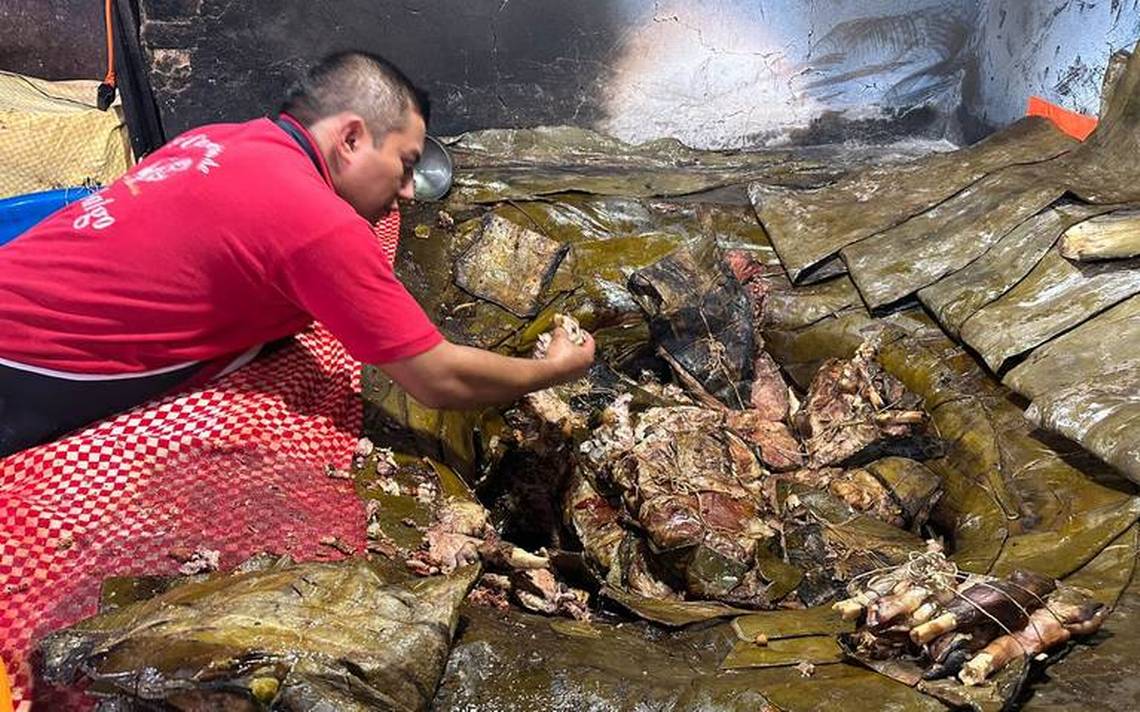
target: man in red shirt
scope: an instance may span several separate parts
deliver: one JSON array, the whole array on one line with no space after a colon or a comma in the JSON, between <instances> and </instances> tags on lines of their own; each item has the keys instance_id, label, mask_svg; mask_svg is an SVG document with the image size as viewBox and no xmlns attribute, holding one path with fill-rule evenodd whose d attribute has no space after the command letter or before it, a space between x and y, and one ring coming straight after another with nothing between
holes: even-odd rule
<instances>
[{"instance_id":1,"label":"man in red shirt","mask_svg":"<svg viewBox=\"0 0 1140 712\"><path fill-rule=\"evenodd\" d=\"M0 250L0 456L31 446L184 385L199 382L247 362L265 344L295 333L315 319L327 326L356 359L378 365L419 402L432 407L459 408L509 402L526 393L580 377L593 361L594 345L575 346L558 331L545 360L512 358L447 342L395 276L370 227L403 199L412 197L412 169L422 150L429 109L427 100L397 68L376 55L346 51L321 60L289 93L278 118L200 127L174 139L103 190L65 208Z\"/></svg>"}]
</instances>

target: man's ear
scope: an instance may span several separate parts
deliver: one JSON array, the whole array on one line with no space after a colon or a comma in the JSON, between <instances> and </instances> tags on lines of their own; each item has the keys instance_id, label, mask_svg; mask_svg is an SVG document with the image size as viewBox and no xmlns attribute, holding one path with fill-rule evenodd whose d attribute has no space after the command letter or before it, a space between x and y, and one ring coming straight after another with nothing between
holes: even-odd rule
<instances>
[{"instance_id":1,"label":"man's ear","mask_svg":"<svg viewBox=\"0 0 1140 712\"><path fill-rule=\"evenodd\" d=\"M353 114L348 114L340 126L338 131L336 148L342 159L350 159L352 155L365 145L367 137L366 125L360 116Z\"/></svg>"}]
</instances>

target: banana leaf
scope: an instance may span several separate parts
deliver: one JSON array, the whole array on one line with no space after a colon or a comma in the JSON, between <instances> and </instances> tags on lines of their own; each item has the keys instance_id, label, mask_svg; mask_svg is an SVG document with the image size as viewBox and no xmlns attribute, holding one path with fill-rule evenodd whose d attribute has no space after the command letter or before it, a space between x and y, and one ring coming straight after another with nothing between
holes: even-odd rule
<instances>
[{"instance_id":1,"label":"banana leaf","mask_svg":"<svg viewBox=\"0 0 1140 712\"><path fill-rule=\"evenodd\" d=\"M1066 184L1049 172L1050 162L1016 165L994 172L940 204L893 227L843 248L840 253L866 304L873 309L895 303L950 273L967 265L1008 233L1064 195Z\"/></svg>"},{"instance_id":2,"label":"banana leaf","mask_svg":"<svg viewBox=\"0 0 1140 712\"><path fill-rule=\"evenodd\" d=\"M806 392L816 371L821 363L830 358L850 358L876 323L864 310L852 310L828 317L802 328L795 328L795 322L789 327L782 323L772 324L764 332L765 348L800 390Z\"/></svg>"},{"instance_id":3,"label":"banana leaf","mask_svg":"<svg viewBox=\"0 0 1140 712\"><path fill-rule=\"evenodd\" d=\"M886 457L870 463L865 467L888 491L901 508L907 521L911 523L911 529L917 533L928 517L930 512L940 495L941 479L922 463L908 458L900 457Z\"/></svg>"},{"instance_id":4,"label":"banana leaf","mask_svg":"<svg viewBox=\"0 0 1140 712\"><path fill-rule=\"evenodd\" d=\"M887 149L868 147L773 149L750 151L697 151L669 138L634 145L578 127L550 126L527 129L494 129L472 132L445 140L457 166L449 206L529 199L569 192L636 197L680 196L756 180L779 185L812 186L829 183L854 166L872 160L895 161L915 155L897 147Z\"/></svg>"},{"instance_id":5,"label":"banana leaf","mask_svg":"<svg viewBox=\"0 0 1140 712\"><path fill-rule=\"evenodd\" d=\"M492 413L430 409L420 404L379 369L370 365L363 368L362 391L364 418L364 433L376 443L392 448L398 452L413 453L433 458L454 467L466 476L473 476L476 468L477 440L483 432L493 433L495 427L501 420Z\"/></svg>"},{"instance_id":6,"label":"banana leaf","mask_svg":"<svg viewBox=\"0 0 1140 712\"><path fill-rule=\"evenodd\" d=\"M538 709L565 712L594 708L630 712L657 709L753 712L770 704L791 712L850 708L852 698L874 700L875 708L912 712L932 712L945 709L942 704L914 690L858 666L843 663L821 664L808 676L786 667L722 671L718 668L735 637L727 624L670 632L651 629L641 624L616 625L600 622L570 627L528 614L492 611L469 606L462 610L464 622L431 708L439 710L493 709L502 712L527 712Z\"/></svg>"},{"instance_id":7,"label":"banana leaf","mask_svg":"<svg viewBox=\"0 0 1140 712\"><path fill-rule=\"evenodd\" d=\"M768 640L809 636L832 635L840 633L852 632L855 628L854 621L844 620L829 606L796 610L764 611L741 616L732 620L732 627L741 641L756 642L759 635Z\"/></svg>"},{"instance_id":8,"label":"banana leaf","mask_svg":"<svg viewBox=\"0 0 1140 712\"><path fill-rule=\"evenodd\" d=\"M1060 578L1082 567L1140 516L1140 499L1094 482L1095 467L1083 472L1072 464L1072 454L1036 437L1034 427L971 360L947 358L946 351L957 350L947 338L931 329L898 338L884 346L881 355L884 365L911 388L928 399L927 407L941 435L951 441L945 461L928 463L937 473L944 464L972 479L999 509L991 515L993 534L1007 530L999 554L991 559L990 572L1002 574L1020 566ZM946 517L957 508L950 486L935 509L934 518ZM908 375L928 368L933 379L923 381ZM962 565L963 546L955 539L955 557ZM980 540L983 548L993 548Z\"/></svg>"},{"instance_id":9,"label":"banana leaf","mask_svg":"<svg viewBox=\"0 0 1140 712\"><path fill-rule=\"evenodd\" d=\"M848 276L843 275L801 286L793 286L790 280L781 274L770 277L771 290L766 297L764 305L764 325L783 329L798 329L852 309L863 309L862 300L854 284Z\"/></svg>"},{"instance_id":10,"label":"banana leaf","mask_svg":"<svg viewBox=\"0 0 1140 712\"><path fill-rule=\"evenodd\" d=\"M810 269L851 244L900 224L949 198L986 175L1006 166L1045 160L1071 149L1075 144L1044 119L1028 117L968 148L947 153L930 155L900 166L870 168L818 190L787 190L760 184L750 185L750 196L757 213L791 278L798 283L807 277Z\"/></svg>"},{"instance_id":11,"label":"banana leaf","mask_svg":"<svg viewBox=\"0 0 1140 712\"><path fill-rule=\"evenodd\" d=\"M679 250L630 275L629 290L650 319L650 331L655 343L707 392L732 407L743 408L751 388L753 349L753 331L751 307L741 286L720 263L719 252L713 243L707 241L693 249Z\"/></svg>"},{"instance_id":12,"label":"banana leaf","mask_svg":"<svg viewBox=\"0 0 1140 712\"><path fill-rule=\"evenodd\" d=\"M1024 659L1014 660L1000 671L984 686L968 687L961 684L955 679L948 679L928 681L922 679L923 668L914 662L905 660L878 660L853 653L852 657L883 676L908 686L954 709L970 710L974 712L1000 712L1010 708L1013 701L1020 693L1027 680L1028 666Z\"/></svg>"},{"instance_id":13,"label":"banana leaf","mask_svg":"<svg viewBox=\"0 0 1140 712\"><path fill-rule=\"evenodd\" d=\"M173 588L154 597L90 618L46 637L40 645L46 681L71 684L82 677L91 681L91 693L147 703L255 710L272 704L275 709L426 710L444 668L460 605L479 572L472 566L453 575L391 585L364 561L347 561L334 564L304 564L281 569L215 577Z\"/></svg>"},{"instance_id":14,"label":"banana leaf","mask_svg":"<svg viewBox=\"0 0 1140 712\"><path fill-rule=\"evenodd\" d=\"M650 201L622 196L601 196L581 194L568 194L533 200L509 200L493 208L490 213L541 233L551 239L564 244L574 244L586 242L604 242L622 238L638 237L645 239L655 236L676 235L682 237L697 236L697 211L705 206L694 204L685 205L666 201ZM622 254L624 258L638 259L633 254Z\"/></svg>"},{"instance_id":15,"label":"banana leaf","mask_svg":"<svg viewBox=\"0 0 1140 712\"><path fill-rule=\"evenodd\" d=\"M1096 599L1115 608L1095 636L1074 646L1066 655L1049 667L1047 684L1036 685L1022 708L1028 712L1058 712L1116 703L1125 708L1133 706L1136 699L1135 682L1135 641L1140 632L1140 582L1134 578L1137 550L1136 546L1137 528L1133 527L1079 572L1067 578L1066 583L1092 590Z\"/></svg>"},{"instance_id":16,"label":"banana leaf","mask_svg":"<svg viewBox=\"0 0 1140 712\"><path fill-rule=\"evenodd\" d=\"M1093 318L1036 350L1007 374L1003 382L1028 398L1034 399L1075 384L1093 380L1101 374L1124 369L1140 369L1140 296L1135 296Z\"/></svg>"},{"instance_id":17,"label":"banana leaf","mask_svg":"<svg viewBox=\"0 0 1140 712\"><path fill-rule=\"evenodd\" d=\"M1116 51L1109 57L1102 82L1101 101L1098 116L1105 116L1112 101L1113 95L1128 65L1131 54L1129 50L1121 49Z\"/></svg>"},{"instance_id":18,"label":"banana leaf","mask_svg":"<svg viewBox=\"0 0 1140 712\"><path fill-rule=\"evenodd\" d=\"M1135 370L1106 371L1091 380L1051 392L1035 400L1026 412L1026 416L1043 427L1077 441L1109 463L1115 466L1136 482L1140 482L1140 447L1136 436L1140 433L1140 374Z\"/></svg>"},{"instance_id":19,"label":"banana leaf","mask_svg":"<svg viewBox=\"0 0 1140 712\"><path fill-rule=\"evenodd\" d=\"M1084 566L1066 577L1064 583L1090 591L1093 599L1111 608L1115 608L1123 595L1127 592L1134 577L1137 561L1137 555L1140 550L1140 525L1133 525L1102 550L1097 556Z\"/></svg>"},{"instance_id":20,"label":"banana leaf","mask_svg":"<svg viewBox=\"0 0 1140 712\"><path fill-rule=\"evenodd\" d=\"M1078 223L1067 229L1062 236L1059 248L1062 255L1068 259L1080 261L1092 261L1108 259L1120 259L1140 256L1140 211L1133 209L1114 211L1107 215L1092 218Z\"/></svg>"},{"instance_id":21,"label":"banana leaf","mask_svg":"<svg viewBox=\"0 0 1140 712\"><path fill-rule=\"evenodd\" d=\"M865 708L898 712L945 712L946 706L941 702L912 688L857 665L840 663L821 665L813 669L809 675L785 667L737 670L718 678L702 678L692 685L691 690L682 700L685 704L679 709L697 710L716 709L734 709L732 701L739 698L741 689L759 690L777 709L792 712L812 712L824 710L845 710ZM763 707L741 705L735 709L757 710Z\"/></svg>"},{"instance_id":22,"label":"banana leaf","mask_svg":"<svg viewBox=\"0 0 1140 712\"><path fill-rule=\"evenodd\" d=\"M1103 478L1095 463L1078 462L1076 446L1044 441L1008 397L1008 392L988 376L976 363L928 320L910 313L894 320L872 320L858 314L825 321L797 332L767 335L767 343L782 364L816 364L826 356L846 356L862 338L877 332L882 342L879 357L885 368L921 397L947 447L946 455L923 463L942 479L944 493L932 513L932 520L949 535L955 560L965 570L980 572L1037 566L1054 576L1064 576L1083 567L1140 516L1140 500L1096 481Z\"/></svg>"},{"instance_id":23,"label":"banana leaf","mask_svg":"<svg viewBox=\"0 0 1140 712\"><path fill-rule=\"evenodd\" d=\"M727 626L692 634L662 632L637 623L617 625L601 622L570 627L540 617L514 611L496 611L470 606L463 608L464 625L453 648L452 654L431 708L438 710L474 710L491 709L503 712L605 710L687 709L678 705L693 681L718 675L716 668L728 638ZM745 690L734 681L737 700L720 709L744 712L764 703L763 692Z\"/></svg>"},{"instance_id":24,"label":"banana leaf","mask_svg":"<svg viewBox=\"0 0 1140 712\"><path fill-rule=\"evenodd\" d=\"M740 248L749 250L751 256L762 264L775 268L781 264L765 230L756 218L755 213L749 205L721 204L696 204L695 209L699 233L715 242L722 249Z\"/></svg>"},{"instance_id":25,"label":"banana leaf","mask_svg":"<svg viewBox=\"0 0 1140 712\"><path fill-rule=\"evenodd\" d=\"M1048 209L1022 223L996 242L987 252L961 269L920 290L917 296L949 333L957 336L962 325L970 316L1014 287L1038 264L1066 228L1106 209L1104 208L1071 204Z\"/></svg>"},{"instance_id":26,"label":"banana leaf","mask_svg":"<svg viewBox=\"0 0 1140 712\"><path fill-rule=\"evenodd\" d=\"M561 244L523 226L489 213L483 219L480 233L473 245L456 261L455 272L456 285L472 295L499 305L519 317L533 317L539 309L539 297L566 252Z\"/></svg>"},{"instance_id":27,"label":"banana leaf","mask_svg":"<svg viewBox=\"0 0 1140 712\"><path fill-rule=\"evenodd\" d=\"M1065 259L1054 249L1018 284L1003 296L981 309L963 323L961 330L962 339L981 354L991 369L999 373L1011 359L1078 325L1098 313L1140 292L1140 259L1094 263L1072 263Z\"/></svg>"},{"instance_id":28,"label":"banana leaf","mask_svg":"<svg viewBox=\"0 0 1140 712\"><path fill-rule=\"evenodd\" d=\"M476 298L458 286L455 279L455 264L476 245L483 233L483 216L470 213L456 214L457 223L452 227L440 227L435 213L422 203L407 211L402 218L400 247L396 264L398 276L447 338L460 343L485 348L493 347L524 326L527 321L489 300ZM419 228L427 237L419 237L416 232ZM543 294L543 303L550 298Z\"/></svg>"},{"instance_id":29,"label":"banana leaf","mask_svg":"<svg viewBox=\"0 0 1140 712\"><path fill-rule=\"evenodd\" d=\"M1031 568L1093 590L1099 601L1114 601L1132 576L1140 500L1096 482L1105 478L1094 463L1079 462L1075 448L1041 440L1019 411L969 356L921 318L905 315L890 322L873 321L857 315L823 322L798 333L806 347L799 351L795 337L768 338L769 346L780 342L787 353L817 363L829 340L837 356L845 355L857 338L879 330L883 344L879 356L885 367L923 397L941 434L951 442L945 457L924 463L941 477L945 492L932 516L949 535L955 560L964 570L1002 574L1016 568ZM1019 693L1026 671L1021 665L1005 670L990 687L966 689L954 682L919 682L916 669L900 670L900 664L874 664L877 670L915 686L917 690L949 703L979 710L1002 709ZM1085 653L1095 660L1096 650Z\"/></svg>"},{"instance_id":30,"label":"banana leaf","mask_svg":"<svg viewBox=\"0 0 1140 712\"><path fill-rule=\"evenodd\" d=\"M746 610L711 601L685 601L652 599L637 595L615 586L605 586L602 590L601 595L646 620L672 627L680 627L706 621L737 616L746 613Z\"/></svg>"},{"instance_id":31,"label":"banana leaf","mask_svg":"<svg viewBox=\"0 0 1140 712\"><path fill-rule=\"evenodd\" d=\"M1135 168L1135 157L1140 151L1140 54L1134 49L1118 79L1113 84L1110 92L1105 92L1108 101L1096 128L1083 143L1057 161L1060 174L1068 176L1071 191L1086 202L1103 204L1140 202L1140 182L1136 181Z\"/></svg>"},{"instance_id":32,"label":"banana leaf","mask_svg":"<svg viewBox=\"0 0 1140 712\"><path fill-rule=\"evenodd\" d=\"M821 665L842 662L845 656L833 635L816 635L771 640L762 645L747 641L738 641L729 652L721 664L722 669L729 670L791 666L802 664Z\"/></svg>"}]
</instances>

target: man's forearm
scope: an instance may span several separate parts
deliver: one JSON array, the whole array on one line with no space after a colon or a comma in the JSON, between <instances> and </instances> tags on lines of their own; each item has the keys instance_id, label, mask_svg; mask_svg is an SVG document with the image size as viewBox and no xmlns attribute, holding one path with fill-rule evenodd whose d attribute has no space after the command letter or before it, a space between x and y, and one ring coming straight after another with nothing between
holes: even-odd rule
<instances>
[{"instance_id":1,"label":"man's forearm","mask_svg":"<svg viewBox=\"0 0 1140 712\"><path fill-rule=\"evenodd\" d=\"M510 403L527 393L566 381L577 374L567 370L563 363L544 359L514 358L479 349L446 342L428 352L399 363L385 366L384 370L417 400L430 407L454 409L471 408Z\"/></svg>"},{"instance_id":2,"label":"man's forearm","mask_svg":"<svg viewBox=\"0 0 1140 712\"><path fill-rule=\"evenodd\" d=\"M451 345L452 352L447 355L452 361L447 382L440 383L451 408L461 408L510 403L530 392L543 389L564 381L571 375L554 362L541 359L514 358L475 348L458 345Z\"/></svg>"}]
</instances>

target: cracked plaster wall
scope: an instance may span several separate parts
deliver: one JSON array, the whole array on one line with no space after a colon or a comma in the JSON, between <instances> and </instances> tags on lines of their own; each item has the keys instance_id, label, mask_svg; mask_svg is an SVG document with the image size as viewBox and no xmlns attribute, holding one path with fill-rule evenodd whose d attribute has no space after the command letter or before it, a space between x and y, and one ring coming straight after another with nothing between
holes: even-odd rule
<instances>
[{"instance_id":1,"label":"cracked plaster wall","mask_svg":"<svg viewBox=\"0 0 1140 712\"><path fill-rule=\"evenodd\" d=\"M959 89L967 61L975 0L899 0L871 3L846 0L787 1L764 0L712 0L698 4L682 0L624 1L627 27L616 54L613 76L607 85L604 129L622 138L638 141L671 134L692 145L722 147L793 142L814 142L852 138L883 140L914 133L940 135L960 99Z\"/></svg>"},{"instance_id":2,"label":"cracked plaster wall","mask_svg":"<svg viewBox=\"0 0 1140 712\"><path fill-rule=\"evenodd\" d=\"M142 0L142 38L152 57L151 77L168 135L206 121L245 119L273 109L281 89L309 60L335 48L362 47L390 56L430 91L435 100L433 132L445 134L487 127L566 123L594 127L634 142L670 135L701 148L796 142L807 143L846 139L891 140L903 135L943 135L947 118L958 105L975 0L885 0L874 4L852 0L710 0L699 4L677 0L475 0L452 2L342 0L336 3L211 0Z\"/></svg>"}]
</instances>

